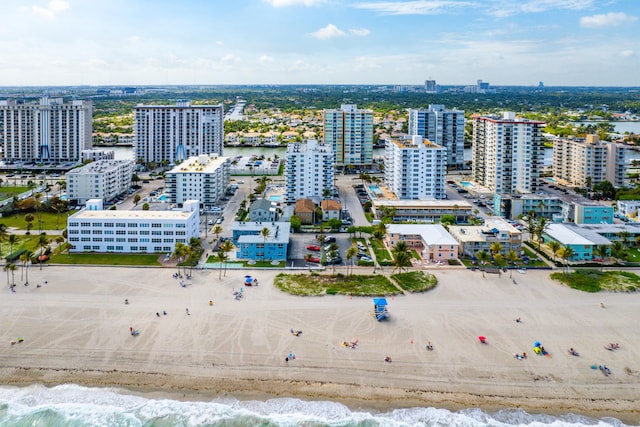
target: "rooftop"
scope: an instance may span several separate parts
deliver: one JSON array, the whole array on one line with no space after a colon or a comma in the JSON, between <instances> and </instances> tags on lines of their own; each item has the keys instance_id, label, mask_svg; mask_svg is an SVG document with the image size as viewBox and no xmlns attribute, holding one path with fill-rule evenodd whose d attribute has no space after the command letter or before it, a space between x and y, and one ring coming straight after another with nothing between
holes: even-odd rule
<instances>
[{"instance_id":1,"label":"rooftop","mask_svg":"<svg viewBox=\"0 0 640 427\"><path fill-rule=\"evenodd\" d=\"M386 231L390 234L413 235L420 235L423 241L428 245L457 245L458 243L442 225L438 224L389 224Z\"/></svg>"},{"instance_id":2,"label":"rooftop","mask_svg":"<svg viewBox=\"0 0 640 427\"><path fill-rule=\"evenodd\" d=\"M257 222L237 222L237 221L232 224L232 231L239 231L253 234L245 234L238 237L238 244L247 243L289 243L290 228L291 224L288 222L269 222L265 221ZM261 234L262 229L268 228L270 232L268 237L265 239Z\"/></svg>"},{"instance_id":3,"label":"rooftop","mask_svg":"<svg viewBox=\"0 0 640 427\"><path fill-rule=\"evenodd\" d=\"M132 165L133 161L123 160L99 160L87 164L83 167L74 169L68 172L67 175L79 175L96 174L103 173L114 170L121 166L128 164Z\"/></svg>"},{"instance_id":4,"label":"rooftop","mask_svg":"<svg viewBox=\"0 0 640 427\"><path fill-rule=\"evenodd\" d=\"M564 245L610 245L612 242L594 231L580 227L574 224L561 224L553 223L548 225L545 234Z\"/></svg>"},{"instance_id":5,"label":"rooftop","mask_svg":"<svg viewBox=\"0 0 640 427\"><path fill-rule=\"evenodd\" d=\"M230 162L229 157L221 157L216 153L212 153L208 155L194 156L189 158L173 168L167 174L195 173L213 173L224 164Z\"/></svg>"},{"instance_id":6,"label":"rooftop","mask_svg":"<svg viewBox=\"0 0 640 427\"><path fill-rule=\"evenodd\" d=\"M87 219L120 219L143 220L148 219L171 220L188 219L195 211L197 215L197 210L191 211L154 211L150 210L146 211L142 210L92 210L84 209L69 217L69 220L74 219L78 220Z\"/></svg>"}]
</instances>

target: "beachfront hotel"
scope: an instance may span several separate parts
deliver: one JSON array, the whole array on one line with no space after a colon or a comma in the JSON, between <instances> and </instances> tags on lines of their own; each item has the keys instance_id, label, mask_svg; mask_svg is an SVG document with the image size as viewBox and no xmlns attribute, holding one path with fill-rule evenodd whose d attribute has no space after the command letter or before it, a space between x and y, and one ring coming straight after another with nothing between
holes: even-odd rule
<instances>
[{"instance_id":1,"label":"beachfront hotel","mask_svg":"<svg viewBox=\"0 0 640 427\"><path fill-rule=\"evenodd\" d=\"M464 165L464 142L465 122L464 111L458 110L447 110L444 105L434 104L429 106L428 109L410 109L408 127L409 135L419 135L435 144L439 145L446 148L447 158L446 163L448 167L457 168L462 168Z\"/></svg>"},{"instance_id":2,"label":"beachfront hotel","mask_svg":"<svg viewBox=\"0 0 640 427\"><path fill-rule=\"evenodd\" d=\"M326 109L323 114L324 118L323 128L324 138L324 143L332 148L335 154L335 160L338 165L349 166L355 166L372 165L373 161L373 112L369 110L358 109L355 104L343 104L340 109Z\"/></svg>"},{"instance_id":3,"label":"beachfront hotel","mask_svg":"<svg viewBox=\"0 0 640 427\"><path fill-rule=\"evenodd\" d=\"M475 182L495 193L510 194L519 193L524 194L538 191L540 171L543 153L541 141L541 134L545 122L534 121L517 118L513 112L504 112L502 117L494 116L482 116L474 118L473 125L472 177Z\"/></svg>"},{"instance_id":4,"label":"beachfront hotel","mask_svg":"<svg viewBox=\"0 0 640 427\"><path fill-rule=\"evenodd\" d=\"M480 251L484 251L488 253L492 253L492 245L498 242L501 246L501 254L505 255L512 250L519 255L522 253L522 232L502 218L492 217L485 219L485 224L476 226L465 225L455 226L449 226L449 232L458 243L460 255L473 257Z\"/></svg>"},{"instance_id":5,"label":"beachfront hotel","mask_svg":"<svg viewBox=\"0 0 640 427\"><path fill-rule=\"evenodd\" d=\"M202 208L209 208L215 206L221 197L223 197L229 186L231 160L227 157L221 157L213 153L208 155L204 154L192 157L181 163L166 173L165 186L166 193L169 198L169 202L181 206L188 200L199 200Z\"/></svg>"},{"instance_id":6,"label":"beachfront hotel","mask_svg":"<svg viewBox=\"0 0 640 427\"><path fill-rule=\"evenodd\" d=\"M410 140L387 140L385 148L385 179L390 189L398 199L407 200L446 199L445 189L447 152L446 148L431 142L418 135L413 135Z\"/></svg>"},{"instance_id":7,"label":"beachfront hotel","mask_svg":"<svg viewBox=\"0 0 640 427\"><path fill-rule=\"evenodd\" d=\"M614 143L600 141L598 135L591 134L583 138L554 138L553 143L553 175L555 179L572 186L585 186L589 179L592 187L604 181L608 181L618 188L624 185L625 167L625 151L622 145Z\"/></svg>"},{"instance_id":8,"label":"beachfront hotel","mask_svg":"<svg viewBox=\"0 0 640 427\"><path fill-rule=\"evenodd\" d=\"M62 98L54 98L42 97L39 102L24 102L20 100L0 100L0 144L2 148L2 160L6 162L71 162L75 163L80 161L82 151L90 148L92 139L92 105L90 101L75 100L65 103Z\"/></svg>"},{"instance_id":9,"label":"beachfront hotel","mask_svg":"<svg viewBox=\"0 0 640 427\"><path fill-rule=\"evenodd\" d=\"M196 199L185 202L182 210L161 211L143 210L103 210L103 205L100 199L88 201L86 208L67 218L68 241L72 245L70 252L105 252L128 253L172 253L177 242L187 244L192 237L199 237L199 203Z\"/></svg>"},{"instance_id":10,"label":"beachfront hotel","mask_svg":"<svg viewBox=\"0 0 640 427\"><path fill-rule=\"evenodd\" d=\"M234 222L232 226L232 240L237 250L235 255L239 259L255 260L259 261L268 260L272 261L277 260L286 260L290 236L290 230L291 224L288 222ZM264 228L270 230L267 236L262 234Z\"/></svg>"},{"instance_id":11,"label":"beachfront hotel","mask_svg":"<svg viewBox=\"0 0 640 427\"><path fill-rule=\"evenodd\" d=\"M134 109L134 125L136 156L144 162L154 162L158 164L166 160L172 163L203 154L214 153L222 155L224 138L223 115L223 104L213 105L193 105L187 100L178 100L174 106L164 105L137 105Z\"/></svg>"},{"instance_id":12,"label":"beachfront hotel","mask_svg":"<svg viewBox=\"0 0 640 427\"><path fill-rule=\"evenodd\" d=\"M405 242L410 249L414 249L421 257L421 260L435 262L446 262L449 260L456 260L458 257L458 243L446 229L440 224L387 224L387 232L384 239L388 247L393 248L397 243L401 241Z\"/></svg>"},{"instance_id":13,"label":"beachfront hotel","mask_svg":"<svg viewBox=\"0 0 640 427\"><path fill-rule=\"evenodd\" d=\"M321 200L326 189L332 191L334 187L334 167L335 159L334 152L329 144L320 144L315 140L307 140L306 144L298 143L290 143L287 147L285 168L286 196L287 203L292 203L301 198L310 198L317 201Z\"/></svg>"},{"instance_id":14,"label":"beachfront hotel","mask_svg":"<svg viewBox=\"0 0 640 427\"><path fill-rule=\"evenodd\" d=\"M133 170L134 165L132 161L122 160L99 160L88 164L80 168L73 169L66 174L66 178L68 201L83 204L88 200L93 199L99 199L106 201L113 199L114 197L127 191L131 186Z\"/></svg>"}]
</instances>

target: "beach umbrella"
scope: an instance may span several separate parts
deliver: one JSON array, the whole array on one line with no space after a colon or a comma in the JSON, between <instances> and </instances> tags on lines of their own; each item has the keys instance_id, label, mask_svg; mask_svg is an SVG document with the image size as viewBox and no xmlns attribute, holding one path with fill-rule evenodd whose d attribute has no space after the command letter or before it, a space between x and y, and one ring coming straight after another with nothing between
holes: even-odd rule
<instances>
[{"instance_id":1,"label":"beach umbrella","mask_svg":"<svg viewBox=\"0 0 640 427\"><path fill-rule=\"evenodd\" d=\"M534 343L534 347L539 347L541 346L541 342L537 341Z\"/></svg>"},{"instance_id":2,"label":"beach umbrella","mask_svg":"<svg viewBox=\"0 0 640 427\"><path fill-rule=\"evenodd\" d=\"M478 336L478 339L482 342L486 341L486 337L484 336Z\"/></svg>"},{"instance_id":3,"label":"beach umbrella","mask_svg":"<svg viewBox=\"0 0 640 427\"><path fill-rule=\"evenodd\" d=\"M247 278L251 278L251 276L250 275L246 275L243 277Z\"/></svg>"}]
</instances>

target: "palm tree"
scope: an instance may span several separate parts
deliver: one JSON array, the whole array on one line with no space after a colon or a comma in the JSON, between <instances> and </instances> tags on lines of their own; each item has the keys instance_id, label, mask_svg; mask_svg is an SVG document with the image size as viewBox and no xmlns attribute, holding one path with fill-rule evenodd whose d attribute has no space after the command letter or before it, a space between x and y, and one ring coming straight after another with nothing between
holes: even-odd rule
<instances>
[{"instance_id":1,"label":"palm tree","mask_svg":"<svg viewBox=\"0 0 640 427\"><path fill-rule=\"evenodd\" d=\"M7 274L7 286L9 287L11 286L9 273L10 271L10 267L11 263L6 263L3 269Z\"/></svg>"},{"instance_id":2,"label":"palm tree","mask_svg":"<svg viewBox=\"0 0 640 427\"><path fill-rule=\"evenodd\" d=\"M40 271L42 268L42 258L40 258L44 255L45 249L45 247L49 244L49 240L45 234L41 233L39 237L38 244L41 250L40 251L40 256L39 254L40 262Z\"/></svg>"},{"instance_id":3,"label":"palm tree","mask_svg":"<svg viewBox=\"0 0 640 427\"><path fill-rule=\"evenodd\" d=\"M269 238L270 234L270 229L267 227L263 227L260 232L261 237L262 235L263 241L263 261L264 261L266 253L266 240Z\"/></svg>"},{"instance_id":4,"label":"palm tree","mask_svg":"<svg viewBox=\"0 0 640 427\"><path fill-rule=\"evenodd\" d=\"M548 225L547 221L544 217L540 216L535 223L535 228L534 235L536 236L538 243L538 251L540 251L540 249L541 243L543 239L543 235L548 227Z\"/></svg>"},{"instance_id":5,"label":"palm tree","mask_svg":"<svg viewBox=\"0 0 640 427\"><path fill-rule=\"evenodd\" d=\"M406 252L400 252L395 255L393 261L394 271L398 270L401 272L411 266L411 258L410 253Z\"/></svg>"},{"instance_id":6,"label":"palm tree","mask_svg":"<svg viewBox=\"0 0 640 427\"><path fill-rule=\"evenodd\" d=\"M611 246L611 254L616 260L616 262L618 262L626 257L626 249L624 245L619 241L615 241Z\"/></svg>"},{"instance_id":7,"label":"palm tree","mask_svg":"<svg viewBox=\"0 0 640 427\"><path fill-rule=\"evenodd\" d=\"M8 228L5 223L0 223L0 256L1 254L1 248L2 242L6 239L9 234L8 232Z\"/></svg>"},{"instance_id":8,"label":"palm tree","mask_svg":"<svg viewBox=\"0 0 640 427\"><path fill-rule=\"evenodd\" d=\"M32 223L34 219L34 217L33 215L29 213L30 214L26 214L24 218L27 224L27 230L26 234L29 235L31 230L33 226Z\"/></svg>"},{"instance_id":9,"label":"palm tree","mask_svg":"<svg viewBox=\"0 0 640 427\"><path fill-rule=\"evenodd\" d=\"M561 245L558 241L554 240L550 240L547 244L547 245L552 252L553 256L553 260L555 264L556 258L556 256L558 252L561 247Z\"/></svg>"},{"instance_id":10,"label":"palm tree","mask_svg":"<svg viewBox=\"0 0 640 427\"><path fill-rule=\"evenodd\" d=\"M220 265L219 268L219 280L221 280L222 274L223 264L225 264L228 259L228 257L226 253L221 249L219 249L217 253L217 258Z\"/></svg>"},{"instance_id":11,"label":"palm tree","mask_svg":"<svg viewBox=\"0 0 640 427\"><path fill-rule=\"evenodd\" d=\"M602 244L595 247L593 251L596 256L600 257L601 265L601 270L603 270L605 260L608 254L609 250L608 245L606 245Z\"/></svg>"},{"instance_id":12,"label":"palm tree","mask_svg":"<svg viewBox=\"0 0 640 427\"><path fill-rule=\"evenodd\" d=\"M508 263L515 267L516 262L519 258L515 251L513 250L509 250L511 251L508 251L505 257ZM512 273L513 269L514 268L510 269L510 278L512 278Z\"/></svg>"},{"instance_id":13,"label":"palm tree","mask_svg":"<svg viewBox=\"0 0 640 427\"><path fill-rule=\"evenodd\" d=\"M526 229L529 235L529 239L533 244L535 236L537 228L537 223L536 225L535 217L530 213L527 218L526 223Z\"/></svg>"},{"instance_id":14,"label":"palm tree","mask_svg":"<svg viewBox=\"0 0 640 427\"><path fill-rule=\"evenodd\" d=\"M223 227L220 225L215 225L212 230L212 231L216 236L216 242L219 240L220 236L220 235L223 231Z\"/></svg>"},{"instance_id":15,"label":"palm tree","mask_svg":"<svg viewBox=\"0 0 640 427\"><path fill-rule=\"evenodd\" d=\"M495 242L491 244L489 249L491 254L494 255L498 254L502 252L502 244L499 242Z\"/></svg>"},{"instance_id":16,"label":"palm tree","mask_svg":"<svg viewBox=\"0 0 640 427\"><path fill-rule=\"evenodd\" d=\"M387 227L385 223L382 222L374 226L372 234L374 238L378 239L382 239L386 235L387 229Z\"/></svg>"},{"instance_id":17,"label":"palm tree","mask_svg":"<svg viewBox=\"0 0 640 427\"><path fill-rule=\"evenodd\" d=\"M392 252L395 254L403 252L405 252L409 253L409 249L407 243L403 240L399 240L393 248Z\"/></svg>"},{"instance_id":18,"label":"palm tree","mask_svg":"<svg viewBox=\"0 0 640 427\"><path fill-rule=\"evenodd\" d=\"M627 231L625 230L618 233L617 234L618 236L621 240L625 248L629 247L628 246L628 241L630 240L631 234Z\"/></svg>"},{"instance_id":19,"label":"palm tree","mask_svg":"<svg viewBox=\"0 0 640 427\"><path fill-rule=\"evenodd\" d=\"M10 234L8 237L8 241L10 245L10 254L14 253L13 252L13 246L19 241L18 236L14 235L15 234Z\"/></svg>"},{"instance_id":20,"label":"palm tree","mask_svg":"<svg viewBox=\"0 0 640 427\"><path fill-rule=\"evenodd\" d=\"M181 242L177 242L175 245L173 254L177 259L177 267L178 275L180 272L180 264L185 256L186 256L188 252L188 248L185 244Z\"/></svg>"},{"instance_id":21,"label":"palm tree","mask_svg":"<svg viewBox=\"0 0 640 427\"><path fill-rule=\"evenodd\" d=\"M358 248L354 245L351 245L347 250L345 254L347 260L351 261L351 273L349 274L352 274L353 263L353 259L358 252Z\"/></svg>"},{"instance_id":22,"label":"palm tree","mask_svg":"<svg viewBox=\"0 0 640 427\"><path fill-rule=\"evenodd\" d=\"M501 270L502 268L505 264L505 260L504 256L500 253L496 253L493 258L494 258L494 262L497 267L498 267L498 272L500 278L501 276Z\"/></svg>"},{"instance_id":23,"label":"palm tree","mask_svg":"<svg viewBox=\"0 0 640 427\"><path fill-rule=\"evenodd\" d=\"M36 212L36 216L38 220L39 226L39 231L41 234L42 230L42 222L43 222L41 213L39 208L41 203L40 200L43 196L42 193L36 192L34 193L32 193L32 194L34 201L34 205Z\"/></svg>"},{"instance_id":24,"label":"palm tree","mask_svg":"<svg viewBox=\"0 0 640 427\"><path fill-rule=\"evenodd\" d=\"M564 262L567 269L568 274L569 270L568 260L574 256L575 256L575 252L571 247L567 246L563 246L558 250L558 254Z\"/></svg>"},{"instance_id":25,"label":"palm tree","mask_svg":"<svg viewBox=\"0 0 640 427\"><path fill-rule=\"evenodd\" d=\"M22 264L22 272L25 273L26 278L25 285L28 285L28 276L29 264L30 264L33 253L29 251L27 251L20 255L20 260ZM21 280L22 278L22 273L21 275Z\"/></svg>"},{"instance_id":26,"label":"palm tree","mask_svg":"<svg viewBox=\"0 0 640 427\"><path fill-rule=\"evenodd\" d=\"M486 251L482 250L476 253L476 257L480 262L482 266L482 272L484 278L485 276L485 272L484 267L486 263L490 260L490 256Z\"/></svg>"},{"instance_id":27,"label":"palm tree","mask_svg":"<svg viewBox=\"0 0 640 427\"><path fill-rule=\"evenodd\" d=\"M12 284L16 285L15 284L15 271L17 270L17 266L13 263L8 263L7 265L6 263L6 268L8 268L11 273L12 280Z\"/></svg>"},{"instance_id":28,"label":"palm tree","mask_svg":"<svg viewBox=\"0 0 640 427\"><path fill-rule=\"evenodd\" d=\"M221 250L226 254L232 252L235 247L232 241L231 240L227 240L221 244L219 248ZM226 276L226 262L225 260L225 278ZM228 256L227 259L228 261Z\"/></svg>"}]
</instances>

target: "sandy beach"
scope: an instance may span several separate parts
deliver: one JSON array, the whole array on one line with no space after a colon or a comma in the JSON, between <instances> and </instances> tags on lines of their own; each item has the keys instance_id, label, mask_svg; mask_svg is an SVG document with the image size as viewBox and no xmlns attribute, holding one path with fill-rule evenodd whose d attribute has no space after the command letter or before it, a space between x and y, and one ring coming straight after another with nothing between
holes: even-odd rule
<instances>
[{"instance_id":1,"label":"sandy beach","mask_svg":"<svg viewBox=\"0 0 640 427\"><path fill-rule=\"evenodd\" d=\"M586 293L572 290L550 280L548 271L514 272L515 285L509 277L457 269L432 270L440 282L434 290L423 294L388 297L390 318L382 323L374 320L372 298L343 296L295 297L273 288L273 277L281 271L257 270L230 270L219 281L217 271L195 271L186 288L173 278L174 268L51 267L29 271L29 286L25 286L16 271L17 293L10 293L5 283L0 305L3 321L0 343L0 374L4 385L77 383L92 386L112 386L169 396L290 396L341 401L350 405L377 408L416 406L435 406L456 409L476 406L488 410L519 407L529 411L553 414L572 412L599 417L612 416L634 424L640 423L640 327L640 294ZM540 341L552 357L534 356L533 342ZM259 278L259 287L243 287L245 273ZM610 367L610 377L590 367L595 364ZM610 342L619 343L620 349L611 352L604 348ZM235 301L232 293L243 288L244 298ZM527 360L517 360L513 354L527 352ZM568 355L569 347L576 348L581 357ZM358 340L354 350L341 344ZM488 344L482 345L476 337L486 335ZM289 352L295 353L295 360L284 361ZM298 337L290 333L291 328L303 331ZM25 338L23 343L10 344L19 337ZM435 350L424 349L429 340ZM130 327L141 333L132 337Z\"/></svg>"}]
</instances>

